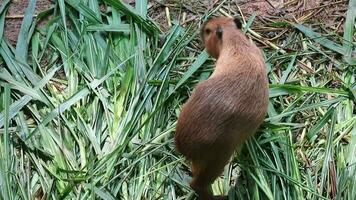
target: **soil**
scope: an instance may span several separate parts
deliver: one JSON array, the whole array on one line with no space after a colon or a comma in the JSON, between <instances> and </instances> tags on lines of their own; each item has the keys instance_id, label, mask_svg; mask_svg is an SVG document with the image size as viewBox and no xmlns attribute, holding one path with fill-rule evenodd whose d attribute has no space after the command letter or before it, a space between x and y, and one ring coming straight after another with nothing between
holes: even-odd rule
<instances>
[{"instance_id":1,"label":"soil","mask_svg":"<svg viewBox=\"0 0 356 200\"><path fill-rule=\"evenodd\" d=\"M253 13L256 13L257 17L253 25L253 29L257 31L266 31L266 24L276 21L285 20L296 22L308 22L308 24L321 23L327 28L339 33L343 31L342 23L343 24L347 9L347 0L317 0L313 1L295 0L288 1L280 0L227 0L222 9L232 16L239 16L243 15L245 20ZM177 20L184 24L192 23L201 24L201 17L207 10L212 9L221 1L217 0L204 0L200 1L190 0L179 1L175 0L148 0L149 6L148 16L152 19L159 25L163 31L169 30L169 26L166 14L168 8L171 21ZM5 30L5 36L12 44L16 43L17 38L25 10L28 4L28 0L12 0L6 15ZM51 0L37 0L35 14L48 9L52 6ZM133 6L136 0L123 0ZM270 33L266 33L266 37L270 36L273 37L277 34ZM186 16L184 22L182 20L184 15ZM0 0L0 5L5 1ZM222 15L218 11L216 15Z\"/></svg>"},{"instance_id":2,"label":"soil","mask_svg":"<svg viewBox=\"0 0 356 200\"><path fill-rule=\"evenodd\" d=\"M16 44L17 39L19 31L21 27L22 19L23 21L23 16L28 5L29 0L12 0L7 11L5 24L4 35L11 44ZM53 3L49 0L37 0L36 4L35 15L50 8L52 4ZM4 1L5 0L0 0L0 4L1 6Z\"/></svg>"}]
</instances>

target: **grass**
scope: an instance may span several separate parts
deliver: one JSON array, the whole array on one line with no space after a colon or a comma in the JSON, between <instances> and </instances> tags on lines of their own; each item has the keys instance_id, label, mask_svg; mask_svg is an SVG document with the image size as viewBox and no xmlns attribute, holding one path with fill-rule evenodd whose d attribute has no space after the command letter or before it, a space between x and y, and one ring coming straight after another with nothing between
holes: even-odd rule
<instances>
[{"instance_id":1,"label":"grass","mask_svg":"<svg viewBox=\"0 0 356 200\"><path fill-rule=\"evenodd\" d=\"M193 23L184 27L175 21L166 33L148 17L148 4L146 0L136 1L135 8L118 1L106 0L102 1L111 9L101 10L97 0L83 1L57 1L54 7L33 19L35 1L31 0L27 8L16 46L7 42L3 35L8 0L0 8L0 87L0 199L167 199L193 199L194 195L188 185L189 177L188 162L175 152L172 140L179 111L197 82L206 79L213 70L213 63L205 51L195 48L199 34ZM355 63L355 34L356 0L350 0L342 36L320 28L311 28L307 25L274 21L269 26L277 25L289 31L278 42L268 41L251 27L255 19L253 14L248 20L243 30L252 38L267 45L264 49L270 80L270 99L268 115L259 132L236 155L221 177L213 185L214 192L229 194L229 199L356 199L356 126L355 103L356 96ZM213 13L221 13L225 7L222 0L218 6L198 17L202 20ZM50 20L43 27L35 26L40 19L49 16Z\"/></svg>"}]
</instances>

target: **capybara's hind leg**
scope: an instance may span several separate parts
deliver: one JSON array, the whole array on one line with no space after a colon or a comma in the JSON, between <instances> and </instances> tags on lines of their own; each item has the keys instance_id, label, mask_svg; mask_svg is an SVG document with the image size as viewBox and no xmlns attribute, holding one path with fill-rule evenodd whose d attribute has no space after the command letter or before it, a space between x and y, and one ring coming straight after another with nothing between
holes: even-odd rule
<instances>
[{"instance_id":1,"label":"capybara's hind leg","mask_svg":"<svg viewBox=\"0 0 356 200\"><path fill-rule=\"evenodd\" d=\"M190 187L195 191L198 196L198 200L209 200L213 198L213 194L210 187L210 183L208 182L207 181L205 175L205 171L207 167L207 164L201 161L195 161L197 160L193 161L192 162L192 170L193 178L191 182L190 183Z\"/></svg>"},{"instance_id":2,"label":"capybara's hind leg","mask_svg":"<svg viewBox=\"0 0 356 200\"><path fill-rule=\"evenodd\" d=\"M224 199L223 195L219 197L214 197L214 196L211 189L211 185L217 177L219 177L223 171L225 166L229 159L228 157L222 159L220 156L220 158L214 159L212 158L208 160L210 161L201 161L193 160L192 163L192 168L193 178L191 182L190 183L191 188L197 193L198 197L199 200L207 200Z\"/></svg>"}]
</instances>

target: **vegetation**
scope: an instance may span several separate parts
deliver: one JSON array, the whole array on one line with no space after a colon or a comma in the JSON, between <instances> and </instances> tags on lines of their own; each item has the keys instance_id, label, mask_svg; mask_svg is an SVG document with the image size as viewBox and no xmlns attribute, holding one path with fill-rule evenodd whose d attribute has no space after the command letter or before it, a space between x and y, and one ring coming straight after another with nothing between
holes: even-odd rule
<instances>
[{"instance_id":1,"label":"vegetation","mask_svg":"<svg viewBox=\"0 0 356 200\"><path fill-rule=\"evenodd\" d=\"M175 152L172 139L179 110L198 81L206 79L213 70L213 60L199 46L199 31L193 22L184 26L175 21L166 33L147 16L148 8L147 0L137 0L134 7L115 0L66 1L57 0L53 8L34 17L35 0L29 1L16 46L11 44L3 37L5 18L10 0L5 0L0 8L0 92L0 199L138 199L194 199L194 195L188 184L190 175L187 161ZM230 199L356 199L356 126L355 103L356 95L355 64L355 32L356 0L350 0L344 27L343 35L324 29L322 25L314 28L282 19L268 22L270 29L279 28L283 36L275 41L266 40L262 35L252 29L256 15L247 18L243 31L258 43L268 45L264 48L270 81L270 103L267 117L258 134L248 142L236 156L213 187L215 194L228 193ZM197 17L200 23L212 14L229 14L223 6L226 1L220 1L214 8ZM36 26L38 21L50 15L50 20L43 26Z\"/></svg>"}]
</instances>

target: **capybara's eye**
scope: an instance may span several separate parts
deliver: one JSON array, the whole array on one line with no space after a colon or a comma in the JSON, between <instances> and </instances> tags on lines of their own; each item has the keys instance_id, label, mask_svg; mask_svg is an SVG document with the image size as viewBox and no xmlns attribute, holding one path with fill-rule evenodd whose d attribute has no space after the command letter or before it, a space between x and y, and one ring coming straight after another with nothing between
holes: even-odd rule
<instances>
[{"instance_id":1,"label":"capybara's eye","mask_svg":"<svg viewBox=\"0 0 356 200\"><path fill-rule=\"evenodd\" d=\"M207 28L206 30L205 28L205 33L206 35L210 34L211 30Z\"/></svg>"}]
</instances>

